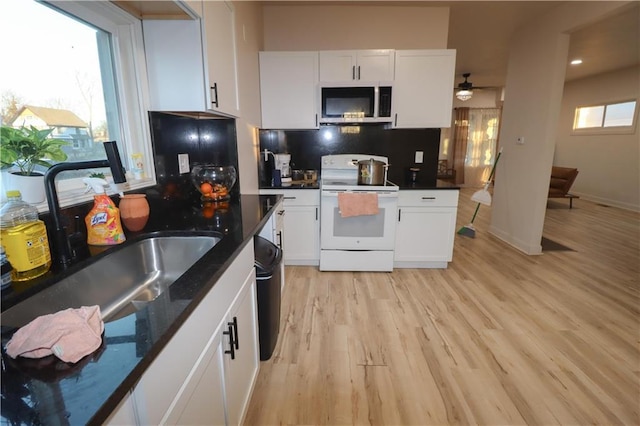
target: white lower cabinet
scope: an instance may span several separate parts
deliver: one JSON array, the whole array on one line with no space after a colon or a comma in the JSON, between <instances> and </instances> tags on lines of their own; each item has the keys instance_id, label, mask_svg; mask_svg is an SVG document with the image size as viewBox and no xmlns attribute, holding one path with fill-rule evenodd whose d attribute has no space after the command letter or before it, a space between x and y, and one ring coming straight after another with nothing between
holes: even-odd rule
<instances>
[{"instance_id":1,"label":"white lower cabinet","mask_svg":"<svg viewBox=\"0 0 640 426\"><path fill-rule=\"evenodd\" d=\"M253 244L249 242L145 372L133 390L131 397L124 401L109 419L106 424L209 424L213 425L240 424L246 411L259 367L259 357L255 269ZM135 416L135 421L131 421L132 412Z\"/></svg>"},{"instance_id":2,"label":"white lower cabinet","mask_svg":"<svg viewBox=\"0 0 640 426\"><path fill-rule=\"evenodd\" d=\"M276 245L282 250L284 251L284 219L285 215L284 202L285 201L281 200L273 207L274 213L269 219L260 232L259 236L264 238ZM285 266L284 262L280 262L281 291L284 291L285 279Z\"/></svg>"},{"instance_id":3,"label":"white lower cabinet","mask_svg":"<svg viewBox=\"0 0 640 426\"><path fill-rule=\"evenodd\" d=\"M135 411L133 399L130 392L120 403L117 407L104 423L108 425L134 425L138 423Z\"/></svg>"},{"instance_id":4,"label":"white lower cabinet","mask_svg":"<svg viewBox=\"0 0 640 426\"><path fill-rule=\"evenodd\" d=\"M398 221L396 227L396 240L394 256L394 268L446 268L452 259L455 232L458 198L458 190L432 190L426 191L413 190L409 191L400 191L398 203Z\"/></svg>"},{"instance_id":5,"label":"white lower cabinet","mask_svg":"<svg viewBox=\"0 0 640 426\"><path fill-rule=\"evenodd\" d=\"M221 333L217 333L212 338L198 360L178 397L175 401L173 407L168 410L164 424L173 424L177 425L196 424L226 425L225 412L222 361L223 354Z\"/></svg>"},{"instance_id":6,"label":"white lower cabinet","mask_svg":"<svg viewBox=\"0 0 640 426\"><path fill-rule=\"evenodd\" d=\"M230 309L226 322L227 330L223 331L224 367L224 391L226 402L227 424L232 425L238 425L242 424L245 412L248 405L259 366L259 345L258 341L256 280L254 271L245 282L243 289Z\"/></svg>"},{"instance_id":7,"label":"white lower cabinet","mask_svg":"<svg viewBox=\"0 0 640 426\"><path fill-rule=\"evenodd\" d=\"M320 253L320 231L319 190L313 189L267 189L261 189L260 194L268 195L282 194L284 198L284 236L283 241L284 261L285 265L319 265Z\"/></svg>"}]
</instances>

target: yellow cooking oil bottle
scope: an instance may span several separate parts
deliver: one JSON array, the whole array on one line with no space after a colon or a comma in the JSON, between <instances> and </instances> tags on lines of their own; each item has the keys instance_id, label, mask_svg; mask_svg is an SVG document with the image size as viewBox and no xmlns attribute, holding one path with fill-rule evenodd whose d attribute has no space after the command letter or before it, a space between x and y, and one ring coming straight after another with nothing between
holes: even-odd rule
<instances>
[{"instance_id":1,"label":"yellow cooking oil bottle","mask_svg":"<svg viewBox=\"0 0 640 426\"><path fill-rule=\"evenodd\" d=\"M6 252L7 258L12 267L11 280L15 282L29 280L44 275L51 267L51 256L45 224L39 218L37 208L23 201L20 191L11 190L6 192L7 201L0 211L0 232L1 242Z\"/></svg>"},{"instance_id":2,"label":"yellow cooking oil bottle","mask_svg":"<svg viewBox=\"0 0 640 426\"><path fill-rule=\"evenodd\" d=\"M121 223L119 210L108 195L105 192L104 187L109 183L102 178L84 178L84 183L91 187L95 193L94 198L94 206L85 219L87 231L87 244L100 246L122 244L126 239Z\"/></svg>"}]
</instances>

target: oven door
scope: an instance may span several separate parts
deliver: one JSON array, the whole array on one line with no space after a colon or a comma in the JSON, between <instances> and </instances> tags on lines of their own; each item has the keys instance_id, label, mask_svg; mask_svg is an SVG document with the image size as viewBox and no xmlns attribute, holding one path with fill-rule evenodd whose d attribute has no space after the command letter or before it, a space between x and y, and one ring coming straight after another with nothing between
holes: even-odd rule
<instances>
[{"instance_id":1,"label":"oven door","mask_svg":"<svg viewBox=\"0 0 640 426\"><path fill-rule=\"evenodd\" d=\"M338 206L338 196L339 190L323 190L321 200L321 249L326 250L393 250L395 243L395 233L398 193L393 191L375 191L378 195L379 214L375 215L367 215L342 218ZM372 191L357 191L365 193Z\"/></svg>"}]
</instances>

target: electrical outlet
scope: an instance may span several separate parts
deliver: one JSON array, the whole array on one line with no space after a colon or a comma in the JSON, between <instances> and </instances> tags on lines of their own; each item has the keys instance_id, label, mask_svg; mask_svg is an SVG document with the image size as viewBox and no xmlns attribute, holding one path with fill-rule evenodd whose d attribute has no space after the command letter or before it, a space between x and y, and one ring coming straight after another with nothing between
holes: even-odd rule
<instances>
[{"instance_id":1,"label":"electrical outlet","mask_svg":"<svg viewBox=\"0 0 640 426\"><path fill-rule=\"evenodd\" d=\"M189 159L189 155L185 153L186 154L178 154L178 159L179 173L181 174L188 173L190 172Z\"/></svg>"},{"instance_id":2,"label":"electrical outlet","mask_svg":"<svg viewBox=\"0 0 640 426\"><path fill-rule=\"evenodd\" d=\"M524 137L522 136L517 138L516 143L519 145L524 145L525 141L524 142Z\"/></svg>"},{"instance_id":3,"label":"electrical outlet","mask_svg":"<svg viewBox=\"0 0 640 426\"><path fill-rule=\"evenodd\" d=\"M416 151L415 154L415 163L423 163L423 151Z\"/></svg>"}]
</instances>

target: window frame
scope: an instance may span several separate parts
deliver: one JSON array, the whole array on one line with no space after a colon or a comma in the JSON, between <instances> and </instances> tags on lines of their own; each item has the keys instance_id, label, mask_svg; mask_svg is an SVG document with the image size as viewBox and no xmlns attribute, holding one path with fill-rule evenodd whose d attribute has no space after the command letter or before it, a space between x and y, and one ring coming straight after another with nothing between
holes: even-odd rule
<instances>
[{"instance_id":1,"label":"window frame","mask_svg":"<svg viewBox=\"0 0 640 426\"><path fill-rule=\"evenodd\" d=\"M118 117L113 118L118 120L121 134L109 138L118 141L123 165L127 171L127 182L119 186L118 190L112 186L106 189L109 194L138 189L155 185L156 180L150 129L148 116L149 94L141 21L110 2L95 1L85 2L62 0L51 0L41 2L110 33L112 38L113 69L119 106ZM94 197L92 193L87 194L81 178L55 180L60 206L64 207L88 201ZM134 167L132 153L142 153L143 159L145 178L135 180L130 172ZM48 204L44 202L36 206L40 212L48 212Z\"/></svg>"},{"instance_id":2,"label":"window frame","mask_svg":"<svg viewBox=\"0 0 640 426\"><path fill-rule=\"evenodd\" d=\"M637 125L639 105L638 99L632 98L627 99L589 104L576 105L574 109L573 123L571 130L571 135L612 135L635 134ZM632 119L632 124L628 126L614 126L604 127L604 122L606 119L607 107L628 102L635 102L634 113ZM590 108L593 107L604 107L604 111L600 127L576 128L576 124L578 117L578 112L580 108Z\"/></svg>"}]
</instances>

